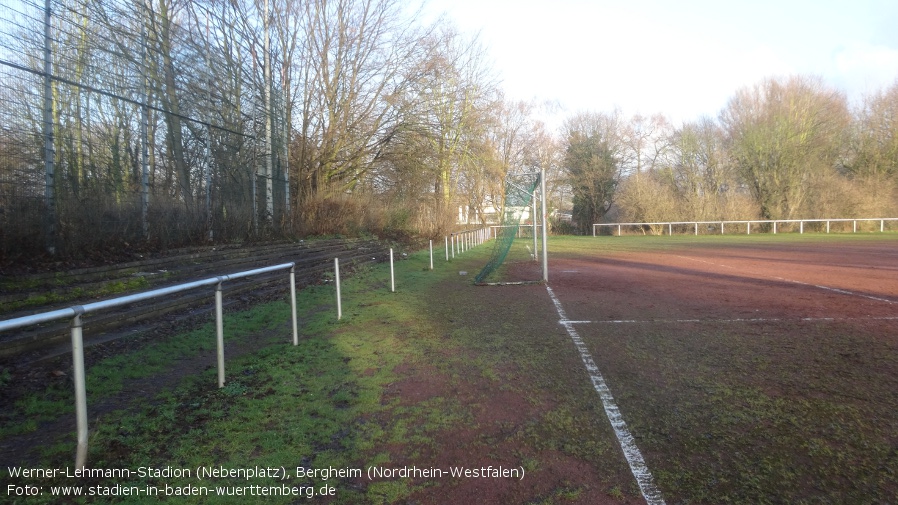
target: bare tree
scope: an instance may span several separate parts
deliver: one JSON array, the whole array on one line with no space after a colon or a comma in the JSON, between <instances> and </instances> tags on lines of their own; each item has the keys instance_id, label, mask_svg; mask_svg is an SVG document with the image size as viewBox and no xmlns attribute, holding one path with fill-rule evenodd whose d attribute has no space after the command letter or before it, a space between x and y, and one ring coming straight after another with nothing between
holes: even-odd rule
<instances>
[{"instance_id":1,"label":"bare tree","mask_svg":"<svg viewBox=\"0 0 898 505\"><path fill-rule=\"evenodd\" d=\"M710 118L705 117L693 122L685 124L672 134L669 152L666 161L672 173L672 181L681 199L685 218L699 220L734 219L748 219L755 213L748 210L741 203L744 199L743 186L729 161L724 142L724 134L719 125ZM737 209L744 214L738 215L729 215Z\"/></svg>"},{"instance_id":2,"label":"bare tree","mask_svg":"<svg viewBox=\"0 0 898 505\"><path fill-rule=\"evenodd\" d=\"M721 121L726 131L730 156L760 207L761 216L765 219L786 219L794 217L808 197L808 183L812 174L836 165L839 154L841 136L850 121L846 101L842 94L824 86L820 80L803 77L792 77L782 80L768 79L753 87L740 90L729 102L721 115Z\"/></svg>"},{"instance_id":3,"label":"bare tree","mask_svg":"<svg viewBox=\"0 0 898 505\"><path fill-rule=\"evenodd\" d=\"M301 90L301 109L298 114L299 128L295 150L303 193L309 195L332 186L341 191L351 189L384 151L384 147L394 135L397 123L392 102L406 84L404 70L414 49L412 40L407 33L408 26L401 23L401 3L396 0L349 0L341 3L316 0L305 3L302 21L305 32L302 61Z\"/></svg>"},{"instance_id":4,"label":"bare tree","mask_svg":"<svg viewBox=\"0 0 898 505\"><path fill-rule=\"evenodd\" d=\"M514 102L506 100L500 92L491 107L485 111L486 137L490 152L482 152L479 163L484 167L479 172L476 188L469 189L468 194L478 197L470 204L483 215L486 205L491 204L499 215L503 214L502 204L504 197L506 175L510 174L531 173L539 170L540 162L538 138L540 127L533 119L536 104L522 101Z\"/></svg>"},{"instance_id":5,"label":"bare tree","mask_svg":"<svg viewBox=\"0 0 898 505\"><path fill-rule=\"evenodd\" d=\"M415 121L427 140L433 153L433 164L430 168L434 173L433 191L437 207L443 215L449 216L457 195L461 174L470 168L473 158L472 143L483 131L483 119L482 110L488 106L494 83L485 62L484 50L477 40L465 38L448 24L439 24L422 42L426 50L417 70L417 78L412 89Z\"/></svg>"},{"instance_id":6,"label":"bare tree","mask_svg":"<svg viewBox=\"0 0 898 505\"><path fill-rule=\"evenodd\" d=\"M898 80L892 86L866 97L857 115L851 152L846 168L851 174L862 177L871 176L893 179L898 173Z\"/></svg>"},{"instance_id":7,"label":"bare tree","mask_svg":"<svg viewBox=\"0 0 898 505\"><path fill-rule=\"evenodd\" d=\"M667 119L662 114L657 114L647 117L637 113L624 125L621 134L621 140L625 149L623 160L629 173L634 175L638 178L641 173L653 170L658 162L664 155L669 147L670 137L672 127Z\"/></svg>"}]
</instances>

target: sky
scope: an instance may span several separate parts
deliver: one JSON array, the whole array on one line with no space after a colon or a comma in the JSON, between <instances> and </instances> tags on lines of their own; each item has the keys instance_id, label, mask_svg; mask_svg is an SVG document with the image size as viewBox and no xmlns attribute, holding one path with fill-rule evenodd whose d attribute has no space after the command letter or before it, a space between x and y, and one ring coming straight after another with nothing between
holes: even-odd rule
<instances>
[{"instance_id":1,"label":"sky","mask_svg":"<svg viewBox=\"0 0 898 505\"><path fill-rule=\"evenodd\" d=\"M826 84L843 91L853 104L867 94L889 87L898 80L898 1L894 0L671 0L429 0L424 15L425 21L443 14L467 35L479 35L508 99L558 103L562 110L544 118L551 126L559 126L562 118L581 111L609 112L617 108L626 115L662 113L676 124L706 116L716 117L740 88L753 86L766 78L800 75L821 77Z\"/></svg>"}]
</instances>

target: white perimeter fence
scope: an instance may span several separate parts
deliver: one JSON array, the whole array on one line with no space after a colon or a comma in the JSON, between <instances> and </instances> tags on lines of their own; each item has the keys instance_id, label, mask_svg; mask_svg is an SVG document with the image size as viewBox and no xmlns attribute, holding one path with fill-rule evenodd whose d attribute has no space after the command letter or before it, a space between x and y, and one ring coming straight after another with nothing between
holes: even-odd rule
<instances>
[{"instance_id":1,"label":"white perimeter fence","mask_svg":"<svg viewBox=\"0 0 898 505\"><path fill-rule=\"evenodd\" d=\"M77 439L76 467L81 468L85 466L88 446L88 424L82 316L89 313L136 303L203 287L215 286L215 308L218 368L218 388L223 387L225 382L224 359L222 282L289 269L289 289L290 295L293 345L298 345L298 328L296 299L295 262L290 262L186 283L116 298L0 321L0 332L17 329L62 319L71 319L71 335L74 378ZM490 230L485 228L457 232L445 237L447 262L451 258L491 239ZM337 318L342 317L340 287L339 260L334 258L336 284ZM396 291L393 265L393 251L391 247L390 252L390 263L391 291ZM433 270L433 244L431 240L430 245L430 269Z\"/></svg>"},{"instance_id":2,"label":"white perimeter fence","mask_svg":"<svg viewBox=\"0 0 898 505\"><path fill-rule=\"evenodd\" d=\"M293 344L298 345L298 328L296 310L295 277L295 263L293 262L225 275L116 298L7 320L0 321L0 331L15 329L60 319L71 318L71 333L74 375L77 439L76 467L80 468L85 465L87 453L88 435L88 428L82 316L88 313L135 303L206 286L215 286L215 303L218 369L218 383L221 388L224 384L224 361L222 283L226 281L282 270L289 270L289 285L291 301Z\"/></svg>"},{"instance_id":3,"label":"white perimeter fence","mask_svg":"<svg viewBox=\"0 0 898 505\"><path fill-rule=\"evenodd\" d=\"M752 225L770 225L773 234L778 234L778 225L791 225L798 224L799 233L804 233L806 224L817 224L822 229L825 222L825 232L830 233L832 223L852 223L852 233L858 232L858 223L864 223L868 222L879 225L879 232L884 232L886 228L886 222L898 221L898 218L860 218L856 219L807 219L785 220L752 220L730 221L697 221L618 223L597 223L592 225L593 236L596 236L598 227L606 227L617 228L617 235L620 236L625 229L635 228L644 232L646 227L662 233L666 227L667 235L672 235L675 229L679 232L699 235L700 230L717 234L725 234L728 224L730 229L741 234L743 230L747 234L752 234ZM755 227L756 232L763 232L759 227Z\"/></svg>"}]
</instances>

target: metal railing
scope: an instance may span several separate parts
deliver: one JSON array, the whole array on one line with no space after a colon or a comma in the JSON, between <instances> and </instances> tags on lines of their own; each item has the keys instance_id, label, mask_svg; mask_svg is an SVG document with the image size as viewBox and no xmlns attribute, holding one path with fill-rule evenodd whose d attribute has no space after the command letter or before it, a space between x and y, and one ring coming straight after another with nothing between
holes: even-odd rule
<instances>
[{"instance_id":1,"label":"metal railing","mask_svg":"<svg viewBox=\"0 0 898 505\"><path fill-rule=\"evenodd\" d=\"M693 225L695 235L699 235L699 225L715 226L719 225L721 234L725 234L726 224L745 224L746 234L751 234L752 224L772 224L772 233L777 234L777 224L799 223L799 232L803 234L805 223L826 223L826 233L830 233L831 223L853 222L853 232L857 233L857 222L880 222L880 232L885 232L885 221L898 221L898 218L862 218L850 219L803 219L781 220L770 220L694 221L648 222L616 223L596 223L592 225L593 236L597 235L597 227L605 226L610 227L617 227L619 237L625 227L666 226L669 235L673 235L673 226Z\"/></svg>"},{"instance_id":2,"label":"metal railing","mask_svg":"<svg viewBox=\"0 0 898 505\"><path fill-rule=\"evenodd\" d=\"M451 247L452 258L461 253L486 242L489 238L489 231L485 228L478 228L476 229L466 230L452 233L446 238L447 242L447 260L450 259L448 255L449 251L448 247Z\"/></svg>"},{"instance_id":3,"label":"metal railing","mask_svg":"<svg viewBox=\"0 0 898 505\"><path fill-rule=\"evenodd\" d=\"M76 467L81 468L86 463L88 432L82 315L86 314L208 286L215 285L215 306L218 372L218 387L223 387L225 382L224 363L222 284L227 281L283 270L289 269L289 281L293 338L293 345L298 345L298 325L296 307L295 272L295 263L292 262L195 281L135 294L7 320L0 322L0 331L6 331L61 319L72 319L71 327L72 355L74 370L75 404L78 442L76 457Z\"/></svg>"}]
</instances>

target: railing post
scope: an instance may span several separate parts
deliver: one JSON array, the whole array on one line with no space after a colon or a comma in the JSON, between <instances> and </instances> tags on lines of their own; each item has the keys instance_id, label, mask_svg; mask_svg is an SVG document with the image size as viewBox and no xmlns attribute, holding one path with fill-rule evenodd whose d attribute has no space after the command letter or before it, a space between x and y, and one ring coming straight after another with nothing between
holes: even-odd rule
<instances>
[{"instance_id":1,"label":"railing post","mask_svg":"<svg viewBox=\"0 0 898 505\"><path fill-rule=\"evenodd\" d=\"M254 276L258 274L278 271L290 268L290 288L294 346L298 344L298 328L295 291L295 263L287 263L228 275L214 277L107 300L100 301L6 321L0 321L0 326L3 330L71 317L71 337L77 435L76 467L83 468L87 461L88 429L82 316L91 312L138 302L187 290L215 285L215 309L219 388L224 386L223 314L222 291L223 282L234 278Z\"/></svg>"},{"instance_id":2,"label":"railing post","mask_svg":"<svg viewBox=\"0 0 898 505\"><path fill-rule=\"evenodd\" d=\"M747 235L750 235L751 223L751 221L748 221L747 224Z\"/></svg>"},{"instance_id":3,"label":"railing post","mask_svg":"<svg viewBox=\"0 0 898 505\"><path fill-rule=\"evenodd\" d=\"M828 219L826 222L826 232L827 234L830 233L830 222Z\"/></svg>"},{"instance_id":4,"label":"railing post","mask_svg":"<svg viewBox=\"0 0 898 505\"><path fill-rule=\"evenodd\" d=\"M446 260L448 263L449 259L449 245L448 236L444 236L445 244L445 248L444 246L445 252Z\"/></svg>"},{"instance_id":5,"label":"railing post","mask_svg":"<svg viewBox=\"0 0 898 505\"><path fill-rule=\"evenodd\" d=\"M618 228L618 236L622 236L622 227L619 223Z\"/></svg>"},{"instance_id":6,"label":"railing post","mask_svg":"<svg viewBox=\"0 0 898 505\"><path fill-rule=\"evenodd\" d=\"M773 234L777 234L777 222L775 219L773 222Z\"/></svg>"},{"instance_id":7,"label":"railing post","mask_svg":"<svg viewBox=\"0 0 898 505\"><path fill-rule=\"evenodd\" d=\"M391 288L391 292L395 292L395 288L394 265L394 259L393 248L390 248L389 254L390 256L390 272Z\"/></svg>"},{"instance_id":8,"label":"railing post","mask_svg":"<svg viewBox=\"0 0 898 505\"><path fill-rule=\"evenodd\" d=\"M433 239L429 240L429 250L430 266L430 270L433 270L433 247L432 240Z\"/></svg>"},{"instance_id":9,"label":"railing post","mask_svg":"<svg viewBox=\"0 0 898 505\"><path fill-rule=\"evenodd\" d=\"M697 221L694 225L695 232L694 233L696 237L698 234L698 225Z\"/></svg>"},{"instance_id":10,"label":"railing post","mask_svg":"<svg viewBox=\"0 0 898 505\"><path fill-rule=\"evenodd\" d=\"M88 427L86 397L86 389L83 336L81 314L79 313L72 319L71 330L73 369L74 376L76 420L77 432L77 446L75 467L79 469L85 467L87 457L88 439Z\"/></svg>"},{"instance_id":11,"label":"railing post","mask_svg":"<svg viewBox=\"0 0 898 505\"><path fill-rule=\"evenodd\" d=\"M342 317L341 297L340 288L339 258L334 258L335 278L336 293L337 307L337 318L339 321Z\"/></svg>"},{"instance_id":12,"label":"railing post","mask_svg":"<svg viewBox=\"0 0 898 505\"><path fill-rule=\"evenodd\" d=\"M672 224L670 223L668 223L669 232L669 236L672 236Z\"/></svg>"},{"instance_id":13,"label":"railing post","mask_svg":"<svg viewBox=\"0 0 898 505\"><path fill-rule=\"evenodd\" d=\"M298 325L297 314L296 297L295 274L295 266L290 268L289 275L290 288L291 308L291 314L293 334L293 344L294 346L298 345Z\"/></svg>"},{"instance_id":14,"label":"railing post","mask_svg":"<svg viewBox=\"0 0 898 505\"><path fill-rule=\"evenodd\" d=\"M224 387L225 380L224 359L223 324L222 284L220 280L216 285L215 292L215 304L216 326L218 377L218 388Z\"/></svg>"},{"instance_id":15,"label":"railing post","mask_svg":"<svg viewBox=\"0 0 898 505\"><path fill-rule=\"evenodd\" d=\"M721 221L721 235L725 234L724 233L724 223L725 222Z\"/></svg>"},{"instance_id":16,"label":"railing post","mask_svg":"<svg viewBox=\"0 0 898 505\"><path fill-rule=\"evenodd\" d=\"M803 220L798 221L800 222L800 234L803 234Z\"/></svg>"},{"instance_id":17,"label":"railing post","mask_svg":"<svg viewBox=\"0 0 898 505\"><path fill-rule=\"evenodd\" d=\"M857 231L857 220L854 220L853 223L853 233L856 233Z\"/></svg>"}]
</instances>

